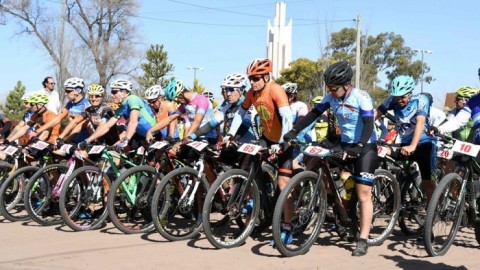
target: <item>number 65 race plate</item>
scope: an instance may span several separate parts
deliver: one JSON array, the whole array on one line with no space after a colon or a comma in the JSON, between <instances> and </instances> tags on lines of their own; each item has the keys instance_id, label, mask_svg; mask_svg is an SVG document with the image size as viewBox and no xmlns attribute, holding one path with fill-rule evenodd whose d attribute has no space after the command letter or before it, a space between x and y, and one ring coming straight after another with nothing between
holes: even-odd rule
<instances>
[{"instance_id":1,"label":"number 65 race plate","mask_svg":"<svg viewBox=\"0 0 480 270\"><path fill-rule=\"evenodd\" d=\"M248 144L243 144L243 145L239 147L237 151L240 152L245 153L251 155L256 155L256 154L262 147L260 145Z\"/></svg>"}]
</instances>

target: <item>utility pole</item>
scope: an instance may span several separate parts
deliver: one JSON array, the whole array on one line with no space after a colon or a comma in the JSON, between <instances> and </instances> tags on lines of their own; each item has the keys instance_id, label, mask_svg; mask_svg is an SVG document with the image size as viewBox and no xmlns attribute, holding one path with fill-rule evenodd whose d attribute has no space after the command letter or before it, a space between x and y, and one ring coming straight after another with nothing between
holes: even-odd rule
<instances>
[{"instance_id":1,"label":"utility pole","mask_svg":"<svg viewBox=\"0 0 480 270\"><path fill-rule=\"evenodd\" d=\"M195 83L196 78L196 74L197 70L201 71L205 69L201 67L197 67L187 66L187 69L193 69L194 71L194 78L193 83Z\"/></svg>"},{"instance_id":2,"label":"utility pole","mask_svg":"<svg viewBox=\"0 0 480 270\"><path fill-rule=\"evenodd\" d=\"M424 75L424 53L430 54L434 51L430 50L414 49L412 50L415 52L420 52L421 54L421 66L422 64L421 71L421 93L423 93L423 89Z\"/></svg>"},{"instance_id":3,"label":"utility pole","mask_svg":"<svg viewBox=\"0 0 480 270\"><path fill-rule=\"evenodd\" d=\"M356 69L355 78L355 87L359 89L361 89L360 84L361 61L361 16L357 14L357 27L356 46L356 61L355 65Z\"/></svg>"}]
</instances>

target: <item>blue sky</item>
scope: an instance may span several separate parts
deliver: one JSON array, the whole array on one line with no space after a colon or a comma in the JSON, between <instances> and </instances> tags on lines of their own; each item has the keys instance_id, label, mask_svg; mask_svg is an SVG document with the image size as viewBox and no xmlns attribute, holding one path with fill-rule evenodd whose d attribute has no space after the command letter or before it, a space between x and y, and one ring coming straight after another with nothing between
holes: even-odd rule
<instances>
[{"instance_id":1,"label":"blue sky","mask_svg":"<svg viewBox=\"0 0 480 270\"><path fill-rule=\"evenodd\" d=\"M302 57L316 59L320 57L321 48L325 46L327 33L335 32L345 27L356 27L353 21L358 15L362 16L362 30L364 34L375 35L384 32L393 32L402 36L407 46L427 50L433 50L433 54L425 54L424 60L431 68L430 74L436 80L430 84L424 84L424 90L433 94L437 107L441 107L446 92L452 92L462 85L480 86L476 70L480 67L479 45L480 41L480 3L476 1L450 1L416 0L390 1L370 0L366 1L350 0L287 0L287 19L293 18L293 29L292 60ZM252 59L266 56L267 20L274 17L275 1L259 0L158 0L141 1L139 16L135 21L141 33L145 48L152 44L164 44L169 56L169 62L176 66L173 75L183 80L188 86L192 84L194 73L186 66L203 67L203 71L197 71L196 77L208 89L212 91L219 97L219 84L227 74L234 72L244 72L246 66ZM1 50L0 79L0 95L4 98L19 79L31 91L40 90L42 78L52 73L48 56L44 50L36 44L33 38L28 36L16 37L13 32L19 27L13 19L8 18L6 25L0 25ZM59 7L57 1L47 1L53 7ZM420 83L415 90L420 92ZM421 59L418 54L415 59Z\"/></svg>"}]
</instances>

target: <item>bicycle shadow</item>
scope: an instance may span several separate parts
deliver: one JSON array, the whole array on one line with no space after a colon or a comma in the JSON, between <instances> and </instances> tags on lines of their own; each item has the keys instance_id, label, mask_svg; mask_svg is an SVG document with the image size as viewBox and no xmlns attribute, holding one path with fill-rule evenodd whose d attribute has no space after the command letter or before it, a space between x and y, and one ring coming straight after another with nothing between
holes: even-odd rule
<instances>
[{"instance_id":1,"label":"bicycle shadow","mask_svg":"<svg viewBox=\"0 0 480 270\"><path fill-rule=\"evenodd\" d=\"M161 237L161 236L157 231L153 230L153 231L141 234L140 237L143 240L148 241L154 243L168 243L172 242L168 240ZM155 237L160 237L160 239L155 239Z\"/></svg>"},{"instance_id":2,"label":"bicycle shadow","mask_svg":"<svg viewBox=\"0 0 480 270\"><path fill-rule=\"evenodd\" d=\"M401 269L413 269L432 270L436 270L440 269L445 270L466 270L468 269L464 266L454 266L448 265L444 263L433 263L425 260L411 259L405 259L404 257L397 255L396 256L380 255L382 256L386 259L396 262L396 266Z\"/></svg>"},{"instance_id":3,"label":"bicycle shadow","mask_svg":"<svg viewBox=\"0 0 480 270\"><path fill-rule=\"evenodd\" d=\"M219 249L211 245L207 239L203 234L198 234L198 235L191 239L187 241L187 246L198 249L203 250L219 250Z\"/></svg>"}]
</instances>

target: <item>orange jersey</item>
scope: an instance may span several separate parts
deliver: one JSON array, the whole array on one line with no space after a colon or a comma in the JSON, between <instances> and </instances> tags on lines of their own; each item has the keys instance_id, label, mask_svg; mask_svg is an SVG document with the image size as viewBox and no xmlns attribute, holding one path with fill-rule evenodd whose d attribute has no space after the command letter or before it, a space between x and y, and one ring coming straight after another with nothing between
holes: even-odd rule
<instances>
[{"instance_id":1,"label":"orange jersey","mask_svg":"<svg viewBox=\"0 0 480 270\"><path fill-rule=\"evenodd\" d=\"M158 112L155 116L157 123L163 119L167 118L169 116L169 112L172 112L176 111L176 108L173 102L166 101L162 101Z\"/></svg>"},{"instance_id":2,"label":"orange jersey","mask_svg":"<svg viewBox=\"0 0 480 270\"><path fill-rule=\"evenodd\" d=\"M252 104L253 104L259 116L260 116L263 134L267 139L273 142L279 142L282 129L281 118L279 112L279 107L289 106L287 95L281 86L273 82L270 82L265 85L264 89L257 91L249 90L242 105L242 109L248 110Z\"/></svg>"},{"instance_id":3,"label":"orange jersey","mask_svg":"<svg viewBox=\"0 0 480 270\"><path fill-rule=\"evenodd\" d=\"M46 111L40 114L37 112L33 114L29 122L29 125L38 129L45 124L49 122L54 118L56 117L56 114L49 110ZM60 123L51 128L48 138L47 139L48 143L54 144L56 140L60 133Z\"/></svg>"}]
</instances>

